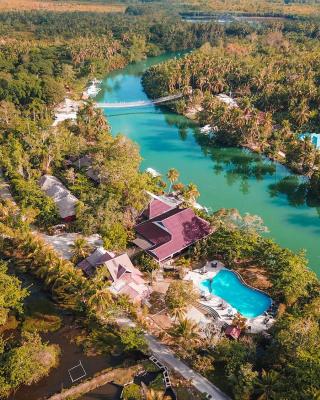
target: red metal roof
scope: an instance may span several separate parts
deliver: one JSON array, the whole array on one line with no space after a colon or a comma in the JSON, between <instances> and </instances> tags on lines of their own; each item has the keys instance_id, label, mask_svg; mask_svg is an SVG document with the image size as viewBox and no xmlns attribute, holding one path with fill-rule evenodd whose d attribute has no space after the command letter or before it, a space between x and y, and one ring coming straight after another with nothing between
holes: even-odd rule
<instances>
[{"instance_id":1,"label":"red metal roof","mask_svg":"<svg viewBox=\"0 0 320 400\"><path fill-rule=\"evenodd\" d=\"M226 335L230 336L235 339L238 339L241 333L241 329L233 325L230 325L226 328L225 333Z\"/></svg>"},{"instance_id":2,"label":"red metal roof","mask_svg":"<svg viewBox=\"0 0 320 400\"><path fill-rule=\"evenodd\" d=\"M159 199L153 199L149 204L147 208L144 212L143 214L146 218L151 219L160 215L172 209L173 207Z\"/></svg>"},{"instance_id":3,"label":"red metal roof","mask_svg":"<svg viewBox=\"0 0 320 400\"><path fill-rule=\"evenodd\" d=\"M195 215L194 211L190 208L184 209L175 208L168 211L157 217L136 226L136 232L155 245L147 251L160 261L164 260L169 257L181 251L202 238L211 233L210 225L208 222Z\"/></svg>"}]
</instances>

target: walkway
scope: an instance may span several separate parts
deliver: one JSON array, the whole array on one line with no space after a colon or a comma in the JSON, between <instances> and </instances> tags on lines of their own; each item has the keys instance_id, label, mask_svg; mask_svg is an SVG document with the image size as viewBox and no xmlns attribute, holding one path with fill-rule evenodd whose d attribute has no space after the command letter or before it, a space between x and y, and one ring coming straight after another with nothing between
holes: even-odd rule
<instances>
[{"instance_id":1,"label":"walkway","mask_svg":"<svg viewBox=\"0 0 320 400\"><path fill-rule=\"evenodd\" d=\"M141 107L154 105L163 103L175 100L180 98L184 95L180 93L181 94L172 95L163 97L153 100L140 101L126 102L115 102L111 103L105 102L97 103L96 106L98 108L124 108Z\"/></svg>"},{"instance_id":2,"label":"walkway","mask_svg":"<svg viewBox=\"0 0 320 400\"><path fill-rule=\"evenodd\" d=\"M144 336L147 341L150 350L157 359L161 362L181 375L186 379L191 381L192 385L200 392L204 394L206 393L211 396L210 399L215 400L230 400L230 398L214 385L205 378L190 368L183 362L177 358L171 350L165 345L161 343L153 336L145 332ZM129 318L123 317L121 318L117 318L116 322L120 326L128 326L133 327L137 325Z\"/></svg>"},{"instance_id":3,"label":"walkway","mask_svg":"<svg viewBox=\"0 0 320 400\"><path fill-rule=\"evenodd\" d=\"M211 399L216 400L230 400L228 396L219 389L205 378L190 368L183 362L178 359L171 351L168 347L158 342L154 337L149 334L145 334L145 337L149 345L150 350L155 356L158 359L162 362L167 365L188 380L191 380L192 385L201 393L206 393L211 396Z\"/></svg>"}]
</instances>

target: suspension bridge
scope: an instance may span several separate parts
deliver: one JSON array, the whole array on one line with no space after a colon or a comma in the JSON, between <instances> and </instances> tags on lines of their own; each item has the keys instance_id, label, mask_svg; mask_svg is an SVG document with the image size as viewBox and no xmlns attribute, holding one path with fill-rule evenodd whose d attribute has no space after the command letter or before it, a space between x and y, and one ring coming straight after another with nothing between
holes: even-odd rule
<instances>
[{"instance_id":1,"label":"suspension bridge","mask_svg":"<svg viewBox=\"0 0 320 400\"><path fill-rule=\"evenodd\" d=\"M167 96L152 100L139 101L127 102L105 102L97 103L96 106L98 108L125 108L142 107L160 104L167 102L173 101L183 97L182 93L178 94Z\"/></svg>"}]
</instances>

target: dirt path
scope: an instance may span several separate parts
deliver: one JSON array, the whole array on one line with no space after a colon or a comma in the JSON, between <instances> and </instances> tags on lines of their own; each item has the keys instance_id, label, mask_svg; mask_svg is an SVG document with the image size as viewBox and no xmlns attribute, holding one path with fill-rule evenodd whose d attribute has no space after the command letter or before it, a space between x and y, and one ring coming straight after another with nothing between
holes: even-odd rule
<instances>
[{"instance_id":1,"label":"dirt path","mask_svg":"<svg viewBox=\"0 0 320 400\"><path fill-rule=\"evenodd\" d=\"M10 200L15 203L15 202L10 191L10 187L8 183L5 180L3 174L3 172L0 168L0 198L2 198L4 200Z\"/></svg>"}]
</instances>

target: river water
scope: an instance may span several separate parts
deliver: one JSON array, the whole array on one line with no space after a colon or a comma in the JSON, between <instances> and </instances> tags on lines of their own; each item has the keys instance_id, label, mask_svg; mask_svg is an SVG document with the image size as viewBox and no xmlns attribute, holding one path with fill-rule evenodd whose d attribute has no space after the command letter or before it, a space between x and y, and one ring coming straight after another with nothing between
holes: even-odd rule
<instances>
[{"instance_id":1,"label":"river water","mask_svg":"<svg viewBox=\"0 0 320 400\"><path fill-rule=\"evenodd\" d=\"M106 109L105 113L112 128L113 135L121 132L139 144L143 159L142 168L152 167L163 174L170 168L176 168L180 173L180 180L184 183L192 182L197 185L201 194L198 202L214 211L220 208L237 208L240 212L260 215L269 230L269 236L273 238L281 245L294 250L306 249L310 267L320 275L320 204L308 194L308 186L304 179L290 173L286 168L259 155L243 149L231 148L217 148L207 145L205 139L200 135L198 126L186 118L171 112L166 107L149 106L141 108ZM176 54L167 54L132 64L123 69L115 71L107 76L102 83L102 89L95 101L121 102L148 99L141 84L141 76L144 70L153 64L161 62L178 55Z\"/></svg>"}]
</instances>

